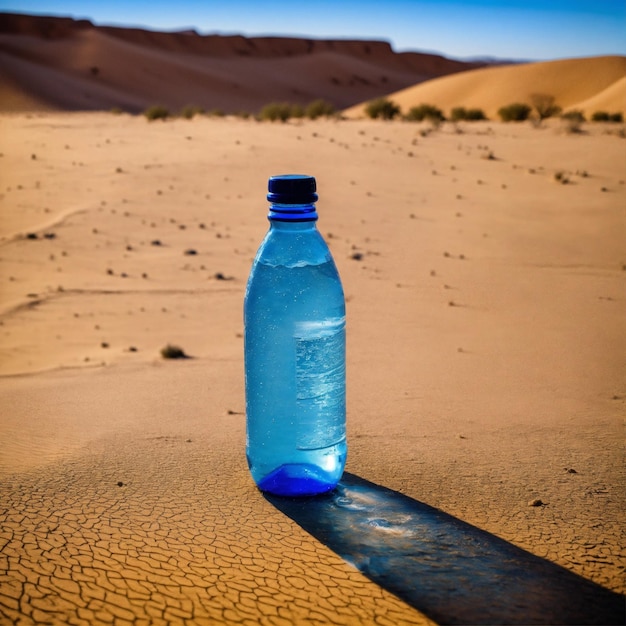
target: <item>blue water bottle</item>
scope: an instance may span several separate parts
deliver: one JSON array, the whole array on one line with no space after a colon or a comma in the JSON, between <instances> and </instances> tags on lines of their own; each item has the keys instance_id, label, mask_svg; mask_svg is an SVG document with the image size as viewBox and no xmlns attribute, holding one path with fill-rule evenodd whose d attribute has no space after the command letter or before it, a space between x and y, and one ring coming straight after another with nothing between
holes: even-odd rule
<instances>
[{"instance_id":1,"label":"blue water bottle","mask_svg":"<svg viewBox=\"0 0 626 626\"><path fill-rule=\"evenodd\" d=\"M246 443L247 460L253 479L262 491L285 496L302 496L323 493L333 489L343 474L347 454L345 419L345 302L341 282L329 249L316 226L316 182L314 177L302 175L282 175L269 178L269 229L256 255L247 284L244 305L244 343L247 434Z\"/></svg>"}]
</instances>

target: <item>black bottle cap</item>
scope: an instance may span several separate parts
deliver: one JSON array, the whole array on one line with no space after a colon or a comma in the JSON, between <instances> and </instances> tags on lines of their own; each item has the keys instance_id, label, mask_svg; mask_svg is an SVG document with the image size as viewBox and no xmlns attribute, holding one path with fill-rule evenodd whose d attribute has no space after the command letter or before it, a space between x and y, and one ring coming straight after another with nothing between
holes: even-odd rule
<instances>
[{"instance_id":1,"label":"black bottle cap","mask_svg":"<svg viewBox=\"0 0 626 626\"><path fill-rule=\"evenodd\" d=\"M271 176L268 182L268 193L267 197L268 201L278 204L310 204L315 202L319 199L316 190L316 181L313 176L294 174Z\"/></svg>"}]
</instances>

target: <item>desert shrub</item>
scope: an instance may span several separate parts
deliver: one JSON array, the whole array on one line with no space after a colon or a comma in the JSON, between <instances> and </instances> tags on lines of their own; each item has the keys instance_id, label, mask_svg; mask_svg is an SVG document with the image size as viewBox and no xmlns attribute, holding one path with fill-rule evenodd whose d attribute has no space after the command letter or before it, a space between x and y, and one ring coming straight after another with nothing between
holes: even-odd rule
<instances>
[{"instance_id":1,"label":"desert shrub","mask_svg":"<svg viewBox=\"0 0 626 626\"><path fill-rule=\"evenodd\" d=\"M161 119L167 119L170 114L169 110L165 107L161 105L152 105L143 112L144 116L150 121Z\"/></svg>"},{"instance_id":2,"label":"desert shrub","mask_svg":"<svg viewBox=\"0 0 626 626\"><path fill-rule=\"evenodd\" d=\"M119 115L123 113L123 109L122 108L118 106L115 106L110 109L110 113L115 115Z\"/></svg>"},{"instance_id":3,"label":"desert shrub","mask_svg":"<svg viewBox=\"0 0 626 626\"><path fill-rule=\"evenodd\" d=\"M291 117L292 111L292 105L286 103L272 102L264 106L261 110L259 115L261 120L275 121L279 120L283 122L287 121Z\"/></svg>"},{"instance_id":4,"label":"desert shrub","mask_svg":"<svg viewBox=\"0 0 626 626\"><path fill-rule=\"evenodd\" d=\"M180 116L186 119L192 119L196 115L202 114L203 110L201 107L193 105L187 105L180 110Z\"/></svg>"},{"instance_id":5,"label":"desert shrub","mask_svg":"<svg viewBox=\"0 0 626 626\"><path fill-rule=\"evenodd\" d=\"M483 110L478 108L468 109L464 107L456 107L451 110L450 117L451 121L475 121L486 120L487 118Z\"/></svg>"},{"instance_id":6,"label":"desert shrub","mask_svg":"<svg viewBox=\"0 0 626 626\"><path fill-rule=\"evenodd\" d=\"M426 104L422 104L417 106L412 107L406 115L406 119L410 121L422 121L426 120L439 121L443 121L445 118L442 111L434 105Z\"/></svg>"},{"instance_id":7,"label":"desert shrub","mask_svg":"<svg viewBox=\"0 0 626 626\"><path fill-rule=\"evenodd\" d=\"M305 112L306 116L311 119L316 119L319 117L329 117L335 114L335 107L330 103L322 99L318 99L306 105Z\"/></svg>"},{"instance_id":8,"label":"desert shrub","mask_svg":"<svg viewBox=\"0 0 626 626\"><path fill-rule=\"evenodd\" d=\"M502 107L498 110L498 114L503 122L524 121L528 119L531 111L531 107L524 103L513 103Z\"/></svg>"},{"instance_id":9,"label":"desert shrub","mask_svg":"<svg viewBox=\"0 0 626 626\"><path fill-rule=\"evenodd\" d=\"M623 116L621 112L613 113L611 114L605 111L597 111L593 113L591 120L595 122L608 122L623 123Z\"/></svg>"},{"instance_id":10,"label":"desert shrub","mask_svg":"<svg viewBox=\"0 0 626 626\"><path fill-rule=\"evenodd\" d=\"M585 117L583 112L579 110L571 110L566 112L561 115L561 119L575 121L581 123L586 122Z\"/></svg>"},{"instance_id":11,"label":"desert shrub","mask_svg":"<svg viewBox=\"0 0 626 626\"><path fill-rule=\"evenodd\" d=\"M213 108L207 111L206 110L206 115L210 117L224 117L225 114L223 110L219 108Z\"/></svg>"},{"instance_id":12,"label":"desert shrub","mask_svg":"<svg viewBox=\"0 0 626 626\"><path fill-rule=\"evenodd\" d=\"M574 133L580 132L582 124L585 122L585 117L582 111L576 110L572 110L562 113L561 118L565 124L565 128L567 132Z\"/></svg>"},{"instance_id":13,"label":"desert shrub","mask_svg":"<svg viewBox=\"0 0 626 626\"><path fill-rule=\"evenodd\" d=\"M305 115L305 110L303 106L299 104L292 104L288 106L290 106L289 117L298 118L303 118Z\"/></svg>"},{"instance_id":14,"label":"desert shrub","mask_svg":"<svg viewBox=\"0 0 626 626\"><path fill-rule=\"evenodd\" d=\"M167 359L184 359L189 357L186 354L183 349L178 346L168 344L160 350L162 358Z\"/></svg>"},{"instance_id":15,"label":"desert shrub","mask_svg":"<svg viewBox=\"0 0 626 626\"><path fill-rule=\"evenodd\" d=\"M591 120L595 122L608 122L610 118L610 116L608 112L604 111L597 111L592 114Z\"/></svg>"},{"instance_id":16,"label":"desert shrub","mask_svg":"<svg viewBox=\"0 0 626 626\"><path fill-rule=\"evenodd\" d=\"M369 102L366 106L365 111L366 115L372 119L376 119L380 118L386 120L391 120L400 114L400 107L389 99L385 98L379 98Z\"/></svg>"},{"instance_id":17,"label":"desert shrub","mask_svg":"<svg viewBox=\"0 0 626 626\"><path fill-rule=\"evenodd\" d=\"M560 114L562 110L560 106L556 105L554 96L547 94L535 93L530 96L531 102L539 120L540 121Z\"/></svg>"}]
</instances>

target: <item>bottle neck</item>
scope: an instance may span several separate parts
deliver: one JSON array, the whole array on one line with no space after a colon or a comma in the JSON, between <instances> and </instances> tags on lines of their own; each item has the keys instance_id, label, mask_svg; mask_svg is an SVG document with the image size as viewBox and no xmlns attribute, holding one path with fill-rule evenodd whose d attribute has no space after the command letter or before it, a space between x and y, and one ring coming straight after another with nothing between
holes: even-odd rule
<instances>
[{"instance_id":1,"label":"bottle neck","mask_svg":"<svg viewBox=\"0 0 626 626\"><path fill-rule=\"evenodd\" d=\"M311 203L303 204L286 204L272 203L269 208L268 219L273 223L289 223L293 224L302 223L315 223L318 218L315 205Z\"/></svg>"},{"instance_id":2,"label":"bottle neck","mask_svg":"<svg viewBox=\"0 0 626 626\"><path fill-rule=\"evenodd\" d=\"M301 221L277 220L269 216L270 230L274 231L297 232L312 231L317 229L316 220Z\"/></svg>"}]
</instances>

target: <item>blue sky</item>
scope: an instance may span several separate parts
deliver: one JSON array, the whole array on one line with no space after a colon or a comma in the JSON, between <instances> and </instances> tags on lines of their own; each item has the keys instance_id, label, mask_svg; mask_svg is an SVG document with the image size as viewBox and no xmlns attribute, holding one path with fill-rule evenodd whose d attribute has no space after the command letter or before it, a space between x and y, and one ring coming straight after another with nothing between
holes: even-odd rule
<instances>
[{"instance_id":1,"label":"blue sky","mask_svg":"<svg viewBox=\"0 0 626 626\"><path fill-rule=\"evenodd\" d=\"M391 42L395 50L433 51L449 56L463 58L478 56L535 60L615 54L626 55L626 0L596 1L559 0L555 1L518 0L507 2L473 0L465 2L425 0L290 0L98 0L0 0L0 11L10 11L89 18L97 24L133 25L162 30L171 30L193 27L203 34L213 33L255 35L266 34L340 38L383 39Z\"/></svg>"}]
</instances>

